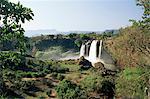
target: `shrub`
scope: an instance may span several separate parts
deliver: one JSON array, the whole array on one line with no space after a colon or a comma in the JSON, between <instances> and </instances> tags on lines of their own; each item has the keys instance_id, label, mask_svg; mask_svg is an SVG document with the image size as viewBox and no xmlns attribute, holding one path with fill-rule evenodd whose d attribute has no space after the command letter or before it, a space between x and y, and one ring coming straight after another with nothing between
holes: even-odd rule
<instances>
[{"instance_id":1,"label":"shrub","mask_svg":"<svg viewBox=\"0 0 150 99\"><path fill-rule=\"evenodd\" d=\"M33 81L22 81L19 80L15 81L11 87L13 90L18 90L20 92L18 93L23 93L23 92L33 89L34 85L35 82Z\"/></svg>"},{"instance_id":2,"label":"shrub","mask_svg":"<svg viewBox=\"0 0 150 99\"><path fill-rule=\"evenodd\" d=\"M46 73L44 72L38 72L38 77L42 77L46 76Z\"/></svg>"},{"instance_id":3,"label":"shrub","mask_svg":"<svg viewBox=\"0 0 150 99\"><path fill-rule=\"evenodd\" d=\"M102 86L100 90L100 92L104 94L104 95L109 97L112 98L114 96L115 92L114 93L115 88L115 84L112 82L108 80L104 80L101 84Z\"/></svg>"},{"instance_id":4,"label":"shrub","mask_svg":"<svg viewBox=\"0 0 150 99\"><path fill-rule=\"evenodd\" d=\"M34 63L34 61L30 59L27 61L28 66L29 65L33 65Z\"/></svg>"},{"instance_id":5,"label":"shrub","mask_svg":"<svg viewBox=\"0 0 150 99\"><path fill-rule=\"evenodd\" d=\"M45 97L43 96L39 96L38 99L45 99Z\"/></svg>"},{"instance_id":6,"label":"shrub","mask_svg":"<svg viewBox=\"0 0 150 99\"><path fill-rule=\"evenodd\" d=\"M108 97L110 99L113 97L115 92L114 93L115 87L114 80L113 78L109 76L109 77L107 76L103 77L93 69L91 69L91 71L95 71L96 72L92 74L85 77L80 83L81 87L89 97L91 94L89 93L94 92L95 94L95 92L99 94L103 94L103 95Z\"/></svg>"},{"instance_id":7,"label":"shrub","mask_svg":"<svg viewBox=\"0 0 150 99\"><path fill-rule=\"evenodd\" d=\"M25 66L25 62L26 60L24 56L19 53L13 52L8 51L10 52L5 51L7 52L0 52L0 65L4 68L16 69L18 66Z\"/></svg>"},{"instance_id":8,"label":"shrub","mask_svg":"<svg viewBox=\"0 0 150 99\"><path fill-rule=\"evenodd\" d=\"M52 74L51 72L51 76L54 78L57 78L58 73L54 72Z\"/></svg>"},{"instance_id":9,"label":"shrub","mask_svg":"<svg viewBox=\"0 0 150 99\"><path fill-rule=\"evenodd\" d=\"M102 86L101 83L103 80L104 79L100 76L93 75L89 75L83 79L80 84L83 89L87 92L99 91L100 90Z\"/></svg>"},{"instance_id":10,"label":"shrub","mask_svg":"<svg viewBox=\"0 0 150 99\"><path fill-rule=\"evenodd\" d=\"M52 91L51 89L50 89L46 91L46 93L50 98Z\"/></svg>"},{"instance_id":11,"label":"shrub","mask_svg":"<svg viewBox=\"0 0 150 99\"><path fill-rule=\"evenodd\" d=\"M47 87L48 85L51 89L54 85L53 84L53 81L50 80L47 82Z\"/></svg>"},{"instance_id":12,"label":"shrub","mask_svg":"<svg viewBox=\"0 0 150 99\"><path fill-rule=\"evenodd\" d=\"M8 99L8 97L4 94L5 95L0 95L0 99Z\"/></svg>"},{"instance_id":13,"label":"shrub","mask_svg":"<svg viewBox=\"0 0 150 99\"><path fill-rule=\"evenodd\" d=\"M69 68L63 68L59 66L52 66L51 68L52 72L63 73L69 72Z\"/></svg>"},{"instance_id":14,"label":"shrub","mask_svg":"<svg viewBox=\"0 0 150 99\"><path fill-rule=\"evenodd\" d=\"M131 98L137 98L137 97L141 99L143 99L146 95L145 90L146 86L148 89L148 80L150 75L150 71L149 73L148 69L146 69L138 67L131 67L133 68L129 67L131 68L125 68L125 70L124 70L120 73L118 78L116 80L116 95L119 96L125 96Z\"/></svg>"},{"instance_id":15,"label":"shrub","mask_svg":"<svg viewBox=\"0 0 150 99\"><path fill-rule=\"evenodd\" d=\"M56 90L57 94L60 99L78 99L79 98L81 94L80 93L80 89L77 85L72 83L72 82L69 81L64 79L64 80L61 81L56 88Z\"/></svg>"},{"instance_id":16,"label":"shrub","mask_svg":"<svg viewBox=\"0 0 150 99\"><path fill-rule=\"evenodd\" d=\"M66 77L60 74L58 74L57 77L58 80L62 80Z\"/></svg>"},{"instance_id":17,"label":"shrub","mask_svg":"<svg viewBox=\"0 0 150 99\"><path fill-rule=\"evenodd\" d=\"M39 73L37 72L25 72L20 71L16 72L16 74L17 78L26 77L28 78L39 77Z\"/></svg>"},{"instance_id":18,"label":"shrub","mask_svg":"<svg viewBox=\"0 0 150 99\"><path fill-rule=\"evenodd\" d=\"M0 99L2 96L1 95L5 94L4 93L5 85L4 87L4 82L2 78L0 78Z\"/></svg>"}]
</instances>

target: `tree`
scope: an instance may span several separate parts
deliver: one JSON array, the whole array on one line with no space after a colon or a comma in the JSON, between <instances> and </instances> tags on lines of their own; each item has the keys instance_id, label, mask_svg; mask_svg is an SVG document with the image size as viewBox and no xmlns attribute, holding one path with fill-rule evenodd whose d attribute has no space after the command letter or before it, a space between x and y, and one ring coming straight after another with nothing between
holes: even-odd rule
<instances>
[{"instance_id":1,"label":"tree","mask_svg":"<svg viewBox=\"0 0 150 99\"><path fill-rule=\"evenodd\" d=\"M68 34L69 38L73 39L71 38L76 38L77 36L77 34L75 33L70 33L69 36Z\"/></svg>"},{"instance_id":2,"label":"tree","mask_svg":"<svg viewBox=\"0 0 150 99\"><path fill-rule=\"evenodd\" d=\"M150 1L148 0L136 0L137 2L137 6L141 6L144 11L143 13L142 20L138 22L140 23L141 24L138 24L144 28L148 29L149 31L150 27ZM132 23L136 23L136 26L137 24L138 23L133 20L130 20L134 22Z\"/></svg>"},{"instance_id":3,"label":"tree","mask_svg":"<svg viewBox=\"0 0 150 99\"><path fill-rule=\"evenodd\" d=\"M74 41L77 46L80 47L81 47L82 43L82 40L81 39L77 39Z\"/></svg>"},{"instance_id":4,"label":"tree","mask_svg":"<svg viewBox=\"0 0 150 99\"><path fill-rule=\"evenodd\" d=\"M150 22L150 1L148 0L137 0L137 5L142 7L144 10L143 17L141 17L145 20L142 20L146 23Z\"/></svg>"},{"instance_id":5,"label":"tree","mask_svg":"<svg viewBox=\"0 0 150 99\"><path fill-rule=\"evenodd\" d=\"M135 35L135 38L140 39L138 38L143 38L139 40L138 44L136 44L139 50L145 54L145 55L149 56L150 52L149 41L150 43L150 1L148 0L136 0L137 2L137 6L143 7L142 8L144 11L142 16L142 20L137 21L135 20L128 20L131 21L133 23L132 27L135 28L139 29L137 28L139 28L142 33L143 34L138 34L140 33L138 30L137 34L142 36L139 36Z\"/></svg>"},{"instance_id":6,"label":"tree","mask_svg":"<svg viewBox=\"0 0 150 99\"><path fill-rule=\"evenodd\" d=\"M26 44L25 42L26 40L24 36L24 29L21 27L22 23L25 23L25 20L32 20L32 18L34 15L31 9L29 8L23 7L23 5L21 5L19 1L17 4L9 2L8 0L0 0L0 46L3 47L3 44L6 42L13 42L11 43L15 48L14 50L18 51L16 52L11 52L13 51L7 50L7 52L3 52L2 48L1 50L0 48L0 70L2 73L2 68L4 68L6 64L7 65L12 66L12 64L14 65L18 64L18 60L22 61L21 60L20 57L21 56L24 54L25 54L26 48ZM3 87L5 86L3 80L3 75L1 72L0 77L0 96L3 91L4 88ZM17 52L20 52L20 56L19 53L17 53ZM16 64L13 64L14 63Z\"/></svg>"},{"instance_id":7,"label":"tree","mask_svg":"<svg viewBox=\"0 0 150 99\"><path fill-rule=\"evenodd\" d=\"M21 55L25 54L26 48L26 37L25 39L24 34L25 30L21 27L22 23L25 23L25 20L32 20L32 16L34 16L34 15L31 9L29 8L23 7L23 5L21 5L19 1L17 4L9 2L8 0L1 0L0 3L0 20L1 24L0 29L0 44L3 48L3 44L6 44L4 43L9 41L12 42L11 45L12 43L15 49L14 50L21 53ZM13 56L13 58L10 59L14 59L14 58L17 54L14 56L13 55L10 50L9 49L5 51L7 51L7 55L8 53L12 54L12 55L8 55L10 57ZM2 54L5 52L0 52L0 57L4 57L2 56L6 54ZM3 61L2 58L0 61ZM6 58L8 58L7 56ZM5 61L5 58L4 59Z\"/></svg>"},{"instance_id":8,"label":"tree","mask_svg":"<svg viewBox=\"0 0 150 99\"><path fill-rule=\"evenodd\" d=\"M8 0L0 0L0 23L1 21L0 26L0 43L2 46L4 42L11 41L15 43L14 45L15 45L16 50L20 51L22 55L25 51L26 45L25 43L24 30L21 26L21 23L25 23L25 20L31 20L34 15L31 9L29 8L23 7L23 5L21 5L19 1L17 4L9 2Z\"/></svg>"},{"instance_id":9,"label":"tree","mask_svg":"<svg viewBox=\"0 0 150 99\"><path fill-rule=\"evenodd\" d=\"M137 5L142 7L144 10L143 14L142 19L143 20L139 21L140 25L141 28L142 26L143 30L143 32L147 35L145 36L150 37L150 0L137 0ZM150 50L149 43L147 43L146 47L145 48L148 53L150 53ZM149 39L148 37L148 42L150 41Z\"/></svg>"}]
</instances>

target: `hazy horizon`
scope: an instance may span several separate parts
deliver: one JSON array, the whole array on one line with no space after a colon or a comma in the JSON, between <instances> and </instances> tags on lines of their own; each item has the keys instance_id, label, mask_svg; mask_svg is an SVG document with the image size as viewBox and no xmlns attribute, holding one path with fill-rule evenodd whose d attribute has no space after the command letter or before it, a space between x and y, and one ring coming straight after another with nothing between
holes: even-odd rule
<instances>
[{"instance_id":1,"label":"hazy horizon","mask_svg":"<svg viewBox=\"0 0 150 99\"><path fill-rule=\"evenodd\" d=\"M102 31L110 29L118 29L122 27L125 27L130 25L129 19L133 19L137 20L141 19L142 12L141 8L136 6L136 0L87 0L19 0L24 6L28 7L32 9L35 16L32 18L35 20L26 23L22 26L27 30L55 29L58 31ZM17 2L18 0L11 0L9 1Z\"/></svg>"}]
</instances>

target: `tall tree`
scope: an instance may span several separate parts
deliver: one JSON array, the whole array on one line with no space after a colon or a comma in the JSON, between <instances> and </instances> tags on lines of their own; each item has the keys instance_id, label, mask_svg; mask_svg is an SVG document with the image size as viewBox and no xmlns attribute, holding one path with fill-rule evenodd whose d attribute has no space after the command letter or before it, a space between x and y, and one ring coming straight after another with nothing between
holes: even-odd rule
<instances>
[{"instance_id":1,"label":"tall tree","mask_svg":"<svg viewBox=\"0 0 150 99\"><path fill-rule=\"evenodd\" d=\"M25 23L25 20L32 20L32 16L34 15L31 9L29 8L23 7L23 5L21 5L19 1L17 4L9 2L8 0L0 0L0 43L3 45L4 42L11 41L15 41L15 45L14 43L15 48L23 54L25 51L25 46L26 48L24 34L24 30L21 26L22 23Z\"/></svg>"},{"instance_id":2,"label":"tall tree","mask_svg":"<svg viewBox=\"0 0 150 99\"><path fill-rule=\"evenodd\" d=\"M149 29L150 31L150 0L137 0L137 5L142 7L144 11L142 18L144 20L140 21L140 22L143 27Z\"/></svg>"},{"instance_id":3,"label":"tall tree","mask_svg":"<svg viewBox=\"0 0 150 99\"><path fill-rule=\"evenodd\" d=\"M14 43L14 45L13 45L16 51L21 53L22 56L25 52L26 46L25 40L24 33L25 32L21 25L23 24L21 23L25 23L25 20L32 20L32 18L34 15L31 9L26 7L23 7L23 5L21 5L19 1L17 4L9 2L8 0L0 0L0 47L1 45L0 50L0 94L1 94L4 88L3 88L4 86L2 74L2 68L6 66L3 65L8 65L8 63L11 67L12 63L16 63L17 63L19 59L21 61L18 56L21 56L16 53L17 52L12 52L11 50L7 50L7 53L2 51L2 48L4 43L9 41ZM16 64L12 64L14 65Z\"/></svg>"}]
</instances>

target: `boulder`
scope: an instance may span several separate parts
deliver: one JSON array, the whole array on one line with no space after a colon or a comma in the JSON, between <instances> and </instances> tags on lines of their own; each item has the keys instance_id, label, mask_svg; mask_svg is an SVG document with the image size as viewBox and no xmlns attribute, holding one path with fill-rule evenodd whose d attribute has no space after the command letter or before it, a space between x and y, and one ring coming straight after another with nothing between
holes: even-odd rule
<instances>
[{"instance_id":1,"label":"boulder","mask_svg":"<svg viewBox=\"0 0 150 99\"><path fill-rule=\"evenodd\" d=\"M85 59L83 55L82 57L80 57L78 61L78 65L80 65L84 67L91 67L92 66L91 62L90 62L86 59Z\"/></svg>"},{"instance_id":2,"label":"boulder","mask_svg":"<svg viewBox=\"0 0 150 99\"><path fill-rule=\"evenodd\" d=\"M97 68L101 70L105 70L104 64L100 62L96 62L98 63L94 63L93 66L93 67Z\"/></svg>"}]
</instances>

